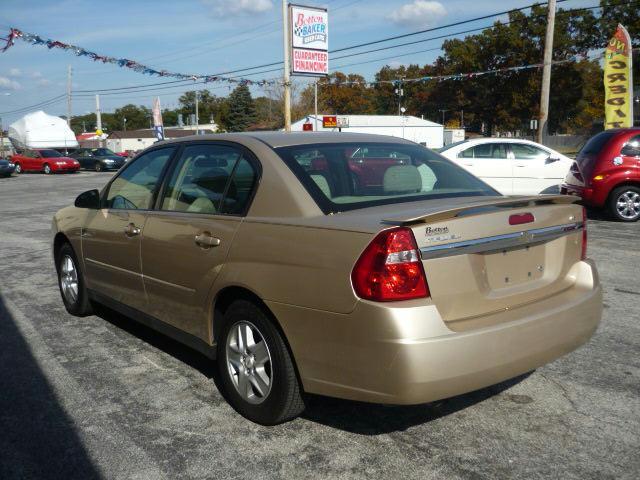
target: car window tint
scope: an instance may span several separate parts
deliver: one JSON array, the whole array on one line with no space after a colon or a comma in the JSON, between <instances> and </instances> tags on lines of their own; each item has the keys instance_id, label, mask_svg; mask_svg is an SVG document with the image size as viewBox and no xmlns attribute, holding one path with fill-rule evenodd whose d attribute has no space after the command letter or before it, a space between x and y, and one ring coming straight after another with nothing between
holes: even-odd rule
<instances>
[{"instance_id":1,"label":"car window tint","mask_svg":"<svg viewBox=\"0 0 640 480\"><path fill-rule=\"evenodd\" d=\"M340 143L282 147L275 149L316 201L322 210L327 213L384 204L388 204L427 199L476 195L498 195L495 191L463 169L432 151L419 146L404 144L374 144ZM377 155L372 158L353 156L358 149L370 148Z\"/></svg>"},{"instance_id":2,"label":"car window tint","mask_svg":"<svg viewBox=\"0 0 640 480\"><path fill-rule=\"evenodd\" d=\"M473 148L473 157L476 158L493 158L492 153L493 149L491 144L481 144L474 147Z\"/></svg>"},{"instance_id":3,"label":"car window tint","mask_svg":"<svg viewBox=\"0 0 640 480\"><path fill-rule=\"evenodd\" d=\"M170 147L151 151L139 157L125 168L110 186L106 199L106 207L113 209L147 209L151 207L153 196L164 168L176 148Z\"/></svg>"},{"instance_id":4,"label":"car window tint","mask_svg":"<svg viewBox=\"0 0 640 480\"><path fill-rule=\"evenodd\" d=\"M473 158L474 152L473 153L473 148L466 148L468 149L464 150L458 154L458 157L461 158Z\"/></svg>"},{"instance_id":5,"label":"car window tint","mask_svg":"<svg viewBox=\"0 0 640 480\"><path fill-rule=\"evenodd\" d=\"M606 132L602 132L596 135L587 141L580 151L579 154L583 156L593 154L598 154L611 138L615 137L616 131L610 131Z\"/></svg>"},{"instance_id":6,"label":"car window tint","mask_svg":"<svg viewBox=\"0 0 640 480\"><path fill-rule=\"evenodd\" d=\"M549 157L549 153L541 149L531 145L516 143L512 143L511 146L512 151L516 160L543 159Z\"/></svg>"},{"instance_id":7,"label":"car window tint","mask_svg":"<svg viewBox=\"0 0 640 480\"><path fill-rule=\"evenodd\" d=\"M247 161L242 159L242 150L235 147L224 145L193 145L185 148L179 161L170 178L161 206L161 210L210 214L237 213L243 210L253 186L253 169Z\"/></svg>"},{"instance_id":8,"label":"car window tint","mask_svg":"<svg viewBox=\"0 0 640 480\"><path fill-rule=\"evenodd\" d=\"M256 172L252 164L245 158L241 158L235 168L225 198L223 205L221 209L221 213L228 214L242 214L246 209L254 189L257 177Z\"/></svg>"}]
</instances>

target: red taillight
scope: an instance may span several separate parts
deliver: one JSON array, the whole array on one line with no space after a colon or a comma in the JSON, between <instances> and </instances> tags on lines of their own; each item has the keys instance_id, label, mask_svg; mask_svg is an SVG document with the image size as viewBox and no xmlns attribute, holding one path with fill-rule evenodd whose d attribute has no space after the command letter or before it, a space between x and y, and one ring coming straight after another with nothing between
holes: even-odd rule
<instances>
[{"instance_id":1,"label":"red taillight","mask_svg":"<svg viewBox=\"0 0 640 480\"><path fill-rule=\"evenodd\" d=\"M582 209L583 218L582 225L582 240L581 259L584 260L587 258L587 216L586 209L584 206Z\"/></svg>"},{"instance_id":2,"label":"red taillight","mask_svg":"<svg viewBox=\"0 0 640 480\"><path fill-rule=\"evenodd\" d=\"M411 229L402 227L384 231L377 235L364 251L356 263L352 272L352 281L355 292L360 298L376 301L394 301L428 297L429 292L417 245Z\"/></svg>"}]
</instances>

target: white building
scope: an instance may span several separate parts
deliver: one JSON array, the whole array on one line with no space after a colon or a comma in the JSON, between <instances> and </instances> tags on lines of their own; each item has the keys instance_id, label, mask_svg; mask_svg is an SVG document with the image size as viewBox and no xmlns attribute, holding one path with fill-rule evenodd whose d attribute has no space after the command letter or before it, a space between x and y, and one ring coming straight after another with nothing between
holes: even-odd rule
<instances>
[{"instance_id":1,"label":"white building","mask_svg":"<svg viewBox=\"0 0 640 480\"><path fill-rule=\"evenodd\" d=\"M379 115L336 115L342 123L349 124L341 130L357 133L367 133L393 136L407 139L431 148L441 148L444 144L444 127L440 124L413 116ZM323 115L318 115L316 123L315 115L310 115L292 124L292 131L304 131L304 124L311 124L314 131L339 131L338 127L328 128L323 128Z\"/></svg>"},{"instance_id":2,"label":"white building","mask_svg":"<svg viewBox=\"0 0 640 480\"><path fill-rule=\"evenodd\" d=\"M134 151L142 150L154 144L157 140L154 131L150 129L140 129L142 130L119 131L111 132L106 141L106 147L115 152ZM172 128L165 128L164 133L167 140L193 135L196 133L195 130ZM208 129L203 129L201 125L199 130L200 134L209 134L214 132Z\"/></svg>"}]
</instances>

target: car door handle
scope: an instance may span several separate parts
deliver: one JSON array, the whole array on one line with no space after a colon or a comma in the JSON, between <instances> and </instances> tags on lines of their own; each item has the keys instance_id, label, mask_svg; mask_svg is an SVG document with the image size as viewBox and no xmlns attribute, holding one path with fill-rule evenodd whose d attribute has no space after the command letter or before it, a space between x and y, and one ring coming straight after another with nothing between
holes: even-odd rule
<instances>
[{"instance_id":1,"label":"car door handle","mask_svg":"<svg viewBox=\"0 0 640 480\"><path fill-rule=\"evenodd\" d=\"M213 236L208 232L203 232L196 235L195 238L195 243L199 246L203 248L209 248L219 246L222 241L218 238Z\"/></svg>"},{"instance_id":2,"label":"car door handle","mask_svg":"<svg viewBox=\"0 0 640 480\"><path fill-rule=\"evenodd\" d=\"M125 227L124 232L127 237L131 237L139 235L141 233L141 229L134 224L130 223Z\"/></svg>"}]
</instances>

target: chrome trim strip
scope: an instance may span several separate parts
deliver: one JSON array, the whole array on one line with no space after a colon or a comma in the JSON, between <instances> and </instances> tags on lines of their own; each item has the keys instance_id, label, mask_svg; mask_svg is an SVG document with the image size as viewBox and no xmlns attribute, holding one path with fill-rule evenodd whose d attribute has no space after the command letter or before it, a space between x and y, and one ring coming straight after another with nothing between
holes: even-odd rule
<instances>
[{"instance_id":1,"label":"chrome trim strip","mask_svg":"<svg viewBox=\"0 0 640 480\"><path fill-rule=\"evenodd\" d=\"M548 227L534 229L506 234L427 247L421 247L420 252L423 260L449 256L476 253L484 253L499 250L521 247L528 245L550 241L580 230L584 227L582 222L572 223Z\"/></svg>"}]
</instances>

